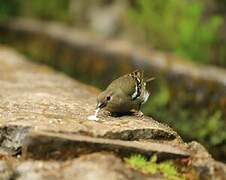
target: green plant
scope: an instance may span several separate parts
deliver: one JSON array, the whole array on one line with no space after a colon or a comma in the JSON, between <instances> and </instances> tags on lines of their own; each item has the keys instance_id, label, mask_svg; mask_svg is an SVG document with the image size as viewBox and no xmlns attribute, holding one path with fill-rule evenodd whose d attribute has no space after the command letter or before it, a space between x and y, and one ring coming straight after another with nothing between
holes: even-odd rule
<instances>
[{"instance_id":1,"label":"green plant","mask_svg":"<svg viewBox=\"0 0 226 180\"><path fill-rule=\"evenodd\" d=\"M164 176L166 178L170 180L177 180L186 179L181 175L180 175L172 161L167 161L159 163L157 163L157 156L155 153L149 160L145 157L139 154L135 155L130 156L132 157L126 158L125 157L125 161L133 168L141 171L145 173L150 174L162 173Z\"/></svg>"},{"instance_id":2,"label":"green plant","mask_svg":"<svg viewBox=\"0 0 226 180\"><path fill-rule=\"evenodd\" d=\"M10 18L8 17L21 16L26 16L44 19L47 20L53 20L68 21L73 17L70 17L69 12L69 0L47 0L49 1L41 0L26 0L22 1L18 0L14 0L8 1L0 0L0 20L4 20Z\"/></svg>"},{"instance_id":3,"label":"green plant","mask_svg":"<svg viewBox=\"0 0 226 180\"><path fill-rule=\"evenodd\" d=\"M223 18L219 16L211 16L210 18L206 19L202 18L204 5L200 2L197 1L190 6L187 7L185 13L183 14L183 18L184 20L179 21L178 24L177 30L179 38L179 43L175 50L178 53L192 59L206 63L209 61L213 52L211 51L217 42L219 37L218 36L218 31L220 26L223 22Z\"/></svg>"},{"instance_id":4,"label":"green plant","mask_svg":"<svg viewBox=\"0 0 226 180\"><path fill-rule=\"evenodd\" d=\"M196 61L206 63L211 61L212 55L215 50L214 48L219 39L218 35L218 31L220 26L223 22L223 18L216 15L208 17L203 18L204 8L204 2L199 0L200 1L174 0L156 0L152 1L148 0L140 0L137 7L129 9L129 18L132 22L139 26L144 35L145 40L153 46L160 49L172 51Z\"/></svg>"},{"instance_id":5,"label":"green plant","mask_svg":"<svg viewBox=\"0 0 226 180\"><path fill-rule=\"evenodd\" d=\"M31 0L33 1L27 0L27 1L25 0L20 3L21 8L20 9L20 13L23 15L39 18L43 19L52 20L67 20L67 19L69 16L69 10L68 12L69 4L69 0L47 0L49 1L41 0Z\"/></svg>"},{"instance_id":6,"label":"green plant","mask_svg":"<svg viewBox=\"0 0 226 180\"><path fill-rule=\"evenodd\" d=\"M202 120L200 124L199 125L199 130L197 135L199 139L204 140L208 140L211 146L212 145L217 145L223 142L224 141L226 141L226 132L224 126L225 128L224 122L222 118L222 112L218 110L215 112L207 118L205 119L207 120Z\"/></svg>"},{"instance_id":7,"label":"green plant","mask_svg":"<svg viewBox=\"0 0 226 180\"><path fill-rule=\"evenodd\" d=\"M14 0L10 1L0 0L0 20L5 20L12 16L18 15L19 11L19 0Z\"/></svg>"}]
</instances>

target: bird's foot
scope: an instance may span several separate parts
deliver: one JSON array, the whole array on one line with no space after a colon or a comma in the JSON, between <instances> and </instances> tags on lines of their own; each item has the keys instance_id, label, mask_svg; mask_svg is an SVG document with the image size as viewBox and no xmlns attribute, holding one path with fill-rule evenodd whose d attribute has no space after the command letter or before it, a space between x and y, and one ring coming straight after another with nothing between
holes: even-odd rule
<instances>
[{"instance_id":1,"label":"bird's foot","mask_svg":"<svg viewBox=\"0 0 226 180\"><path fill-rule=\"evenodd\" d=\"M144 115L142 111L133 111L133 114L138 117L143 117Z\"/></svg>"}]
</instances>

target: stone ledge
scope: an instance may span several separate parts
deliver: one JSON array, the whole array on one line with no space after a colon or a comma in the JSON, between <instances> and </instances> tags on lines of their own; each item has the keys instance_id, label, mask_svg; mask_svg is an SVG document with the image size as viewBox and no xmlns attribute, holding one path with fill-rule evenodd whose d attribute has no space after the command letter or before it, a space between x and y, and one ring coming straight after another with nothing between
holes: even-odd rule
<instances>
[{"instance_id":1,"label":"stone ledge","mask_svg":"<svg viewBox=\"0 0 226 180\"><path fill-rule=\"evenodd\" d=\"M40 159L53 159L62 160L69 159L85 154L104 151L107 152L113 152L123 157L128 156L134 154L142 154L146 156L150 156L156 152L159 160L168 159L180 158L184 158L189 156L189 152L184 149L180 148L167 144L155 142L147 142L131 141L115 140L100 138L96 138L87 136L77 135L67 135L60 133L39 132L37 133L33 132L28 136L25 144L23 153L25 158Z\"/></svg>"}]
</instances>

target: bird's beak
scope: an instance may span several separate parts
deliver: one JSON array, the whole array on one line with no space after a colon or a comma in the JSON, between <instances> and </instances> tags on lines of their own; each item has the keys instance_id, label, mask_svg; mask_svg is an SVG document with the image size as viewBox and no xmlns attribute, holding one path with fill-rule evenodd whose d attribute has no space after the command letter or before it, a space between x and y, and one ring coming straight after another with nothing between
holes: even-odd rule
<instances>
[{"instance_id":1,"label":"bird's beak","mask_svg":"<svg viewBox=\"0 0 226 180\"><path fill-rule=\"evenodd\" d=\"M96 106L96 109L100 108L99 109L105 108L104 107L108 104L106 102L98 102Z\"/></svg>"}]
</instances>

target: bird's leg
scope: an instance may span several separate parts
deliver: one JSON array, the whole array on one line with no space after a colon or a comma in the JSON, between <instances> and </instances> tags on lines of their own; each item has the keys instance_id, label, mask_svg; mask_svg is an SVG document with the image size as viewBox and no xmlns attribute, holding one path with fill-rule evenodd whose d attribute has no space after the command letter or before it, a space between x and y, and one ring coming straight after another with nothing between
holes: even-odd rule
<instances>
[{"instance_id":1,"label":"bird's leg","mask_svg":"<svg viewBox=\"0 0 226 180\"><path fill-rule=\"evenodd\" d=\"M144 116L143 112L139 109L139 110L132 109L131 111L133 114L134 115L138 117L143 117Z\"/></svg>"},{"instance_id":2,"label":"bird's leg","mask_svg":"<svg viewBox=\"0 0 226 180\"><path fill-rule=\"evenodd\" d=\"M103 111L103 115L106 116L111 116L111 112L107 111Z\"/></svg>"},{"instance_id":3,"label":"bird's leg","mask_svg":"<svg viewBox=\"0 0 226 180\"><path fill-rule=\"evenodd\" d=\"M134 115L138 117L143 117L144 116L143 112L139 110L139 111L134 112Z\"/></svg>"},{"instance_id":4,"label":"bird's leg","mask_svg":"<svg viewBox=\"0 0 226 180\"><path fill-rule=\"evenodd\" d=\"M137 109L132 109L131 111L135 116L139 117L143 117L144 115L142 111L140 110L141 108L141 103L139 104Z\"/></svg>"}]
</instances>

